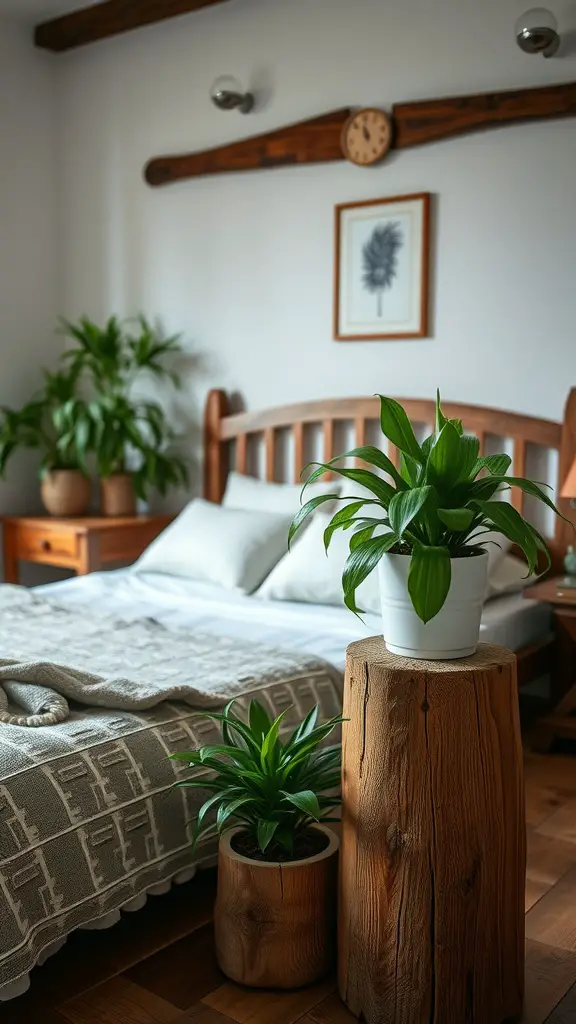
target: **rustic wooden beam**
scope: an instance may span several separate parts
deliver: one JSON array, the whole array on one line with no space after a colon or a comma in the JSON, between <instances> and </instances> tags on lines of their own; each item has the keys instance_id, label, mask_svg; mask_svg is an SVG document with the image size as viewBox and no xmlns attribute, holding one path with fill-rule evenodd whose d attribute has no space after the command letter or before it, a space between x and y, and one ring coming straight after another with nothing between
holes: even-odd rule
<instances>
[{"instance_id":1,"label":"rustic wooden beam","mask_svg":"<svg viewBox=\"0 0 576 1024\"><path fill-rule=\"evenodd\" d=\"M401 148L437 141L446 138L487 128L533 120L576 116L576 83L567 83L562 85L442 99L396 105L392 108L395 136L394 147Z\"/></svg>"},{"instance_id":2,"label":"rustic wooden beam","mask_svg":"<svg viewBox=\"0 0 576 1024\"><path fill-rule=\"evenodd\" d=\"M405 148L494 127L534 120L576 116L576 82L556 86L450 98L395 105L392 112L393 148ZM341 144L341 132L352 111L345 109L239 142L192 154L162 157L150 161L145 170L145 177L150 185L156 186L187 178L238 171L246 171L285 165L344 160Z\"/></svg>"},{"instance_id":3,"label":"rustic wooden beam","mask_svg":"<svg viewBox=\"0 0 576 1024\"><path fill-rule=\"evenodd\" d=\"M218 4L229 0L109 0L105 2L81 9L39 25L35 31L35 46L56 52L60 52L95 42L109 37Z\"/></svg>"},{"instance_id":4,"label":"rustic wooden beam","mask_svg":"<svg viewBox=\"0 0 576 1024\"><path fill-rule=\"evenodd\" d=\"M265 134L207 151L178 156L165 156L152 160L145 169L145 178L150 185L159 186L185 178L298 164L330 162L343 159L341 144L342 128L352 113L348 108L337 111Z\"/></svg>"}]
</instances>

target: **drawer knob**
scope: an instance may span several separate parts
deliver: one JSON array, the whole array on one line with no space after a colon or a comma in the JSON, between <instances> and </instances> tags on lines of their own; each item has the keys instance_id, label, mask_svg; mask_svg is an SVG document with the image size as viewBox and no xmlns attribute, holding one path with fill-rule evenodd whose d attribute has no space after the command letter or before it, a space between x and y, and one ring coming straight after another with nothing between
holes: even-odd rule
<instances>
[{"instance_id":1,"label":"drawer knob","mask_svg":"<svg viewBox=\"0 0 576 1024\"><path fill-rule=\"evenodd\" d=\"M52 545L50 541L45 539L46 540L42 540L41 545L41 549L46 552L50 552L52 549Z\"/></svg>"}]
</instances>

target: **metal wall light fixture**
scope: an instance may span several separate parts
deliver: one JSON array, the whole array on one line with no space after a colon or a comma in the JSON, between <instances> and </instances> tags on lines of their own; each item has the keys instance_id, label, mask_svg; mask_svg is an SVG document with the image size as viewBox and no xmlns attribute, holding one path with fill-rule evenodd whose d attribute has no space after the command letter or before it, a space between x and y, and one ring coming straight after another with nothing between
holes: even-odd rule
<instances>
[{"instance_id":1,"label":"metal wall light fixture","mask_svg":"<svg viewBox=\"0 0 576 1024\"><path fill-rule=\"evenodd\" d=\"M224 111L237 110L243 114L247 114L253 109L255 100L254 95L249 92L244 92L240 83L233 76L220 76L213 84L210 91L211 100L217 108Z\"/></svg>"},{"instance_id":2,"label":"metal wall light fixture","mask_svg":"<svg viewBox=\"0 0 576 1024\"><path fill-rule=\"evenodd\" d=\"M559 50L561 40L558 30L557 20L553 13L543 8L535 8L528 11L519 18L516 24L516 36L518 45L527 54L541 54L547 58L554 56Z\"/></svg>"}]
</instances>

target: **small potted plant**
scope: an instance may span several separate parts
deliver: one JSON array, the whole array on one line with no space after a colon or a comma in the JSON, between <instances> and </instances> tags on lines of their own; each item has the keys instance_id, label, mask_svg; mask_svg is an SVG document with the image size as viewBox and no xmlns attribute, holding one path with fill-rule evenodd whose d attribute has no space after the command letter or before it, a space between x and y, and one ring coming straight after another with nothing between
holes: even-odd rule
<instances>
[{"instance_id":1,"label":"small potted plant","mask_svg":"<svg viewBox=\"0 0 576 1024\"><path fill-rule=\"evenodd\" d=\"M185 462L178 454L169 450L176 437L168 424L163 409L155 402L136 402L122 394L101 395L89 405L94 424L96 465L101 487L101 511L106 516L135 515L137 496L146 501L150 488L165 496L171 487L185 486L189 478Z\"/></svg>"},{"instance_id":2,"label":"small potted plant","mask_svg":"<svg viewBox=\"0 0 576 1024\"><path fill-rule=\"evenodd\" d=\"M96 456L96 466L101 485L102 514L112 516L133 515L136 510L136 496L146 501L149 487L157 490L164 496L171 487L185 486L189 480L185 461L171 449L176 439L162 408L157 402L137 400L134 396L134 385L140 376L147 374L179 385L178 373L166 366L166 360L182 353L177 336L167 338L142 315L136 321L136 331L132 331L131 322L123 323L113 315L102 328L85 316L76 324L63 320L60 332L78 342L62 356L95 395L88 405L92 422L91 443Z\"/></svg>"},{"instance_id":3,"label":"small potted plant","mask_svg":"<svg viewBox=\"0 0 576 1024\"><path fill-rule=\"evenodd\" d=\"M222 743L191 752L171 755L196 769L196 777L177 782L174 786L194 788L210 794L198 812L193 843L219 836L218 889L215 911L216 952L220 967L231 980L252 987L294 988L311 983L329 972L334 963L337 872L339 837L324 823L339 820L329 815L340 804L340 747L320 747L341 721L338 717L318 726L318 707L313 709L285 742L280 739L280 728L288 709L272 722L261 702L251 700L247 722L232 712L233 701L220 713L205 712L203 716L221 723Z\"/></svg>"},{"instance_id":4,"label":"small potted plant","mask_svg":"<svg viewBox=\"0 0 576 1024\"><path fill-rule=\"evenodd\" d=\"M304 486L330 471L353 481L369 494L345 499L335 494L318 496L304 504L291 525L289 542L310 513L325 501L348 500L348 504L334 515L324 534L326 550L336 529L351 530L350 553L343 572L344 602L353 612L360 613L355 597L357 588L378 565L384 640L389 652L415 659L458 659L476 651L487 579L486 535L496 530L522 549L528 564L527 575L535 574L541 555L547 569L550 565L550 554L542 536L510 503L497 497L503 491L516 486L561 515L542 487L528 479L508 476L511 460L507 454L479 457L479 440L464 434L461 421L445 419L438 394L435 432L419 444L405 410L395 400L381 396L381 431L402 454L399 470L381 450L373 446L359 447L317 467ZM386 475L388 480L368 469L344 468L335 464L348 457L358 458Z\"/></svg>"},{"instance_id":5,"label":"small potted plant","mask_svg":"<svg viewBox=\"0 0 576 1024\"><path fill-rule=\"evenodd\" d=\"M85 513L90 503L91 487L85 461L90 439L90 417L85 403L76 397L77 371L73 368L52 373L44 370L44 386L33 399L18 410L5 407L0 411L0 476L4 476L10 460L19 449L31 449L40 451L41 498L47 511L54 516L76 516Z\"/></svg>"}]
</instances>

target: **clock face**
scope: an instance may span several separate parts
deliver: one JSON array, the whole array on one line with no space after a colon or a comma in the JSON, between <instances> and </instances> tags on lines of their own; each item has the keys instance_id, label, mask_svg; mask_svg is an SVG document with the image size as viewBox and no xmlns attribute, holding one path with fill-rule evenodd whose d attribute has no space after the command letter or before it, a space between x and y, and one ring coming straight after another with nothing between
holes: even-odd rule
<instances>
[{"instance_id":1,"label":"clock face","mask_svg":"<svg viewBox=\"0 0 576 1024\"><path fill-rule=\"evenodd\" d=\"M359 166L369 166L377 163L386 155L391 146L392 140L392 124L386 112L373 108L361 110L351 117L344 128L342 138L342 146L345 157L353 163Z\"/></svg>"}]
</instances>

